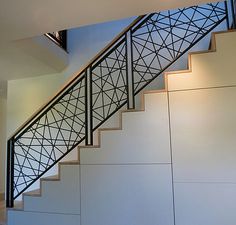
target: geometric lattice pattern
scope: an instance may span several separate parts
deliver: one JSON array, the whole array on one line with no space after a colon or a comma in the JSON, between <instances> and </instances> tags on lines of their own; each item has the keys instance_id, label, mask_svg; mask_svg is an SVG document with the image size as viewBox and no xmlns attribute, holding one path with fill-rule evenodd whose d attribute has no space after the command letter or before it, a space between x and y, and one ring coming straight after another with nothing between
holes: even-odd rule
<instances>
[{"instance_id":1,"label":"geometric lattice pattern","mask_svg":"<svg viewBox=\"0 0 236 225\"><path fill-rule=\"evenodd\" d=\"M160 74L177 59L182 55L210 31L225 19L227 14L224 3L213 3L201 6L196 6L152 14L145 17L131 28L131 44L126 39L126 33L121 37L118 42L89 65L89 70L85 69L73 83L50 105L33 121L30 122L24 130L19 132L12 140L14 146L10 152L13 157L9 157L11 162L14 158L14 193L13 200L17 197L42 175L46 171L77 145L84 140L88 130L88 121L90 121L90 127L93 131L104 122L127 102L131 94L127 92L133 87L133 93L136 94ZM12 199L12 185L8 191L7 196ZM130 78L128 72L133 67L133 77ZM126 55L128 54L133 56L133 60ZM133 80L133 84L128 84L129 80ZM88 113L93 117L87 119ZM88 112L91 106L91 113ZM128 47L131 52L127 51Z\"/></svg>"},{"instance_id":2,"label":"geometric lattice pattern","mask_svg":"<svg viewBox=\"0 0 236 225\"><path fill-rule=\"evenodd\" d=\"M119 44L115 46L113 50L112 50L104 57L93 67L92 74L92 102L93 124L94 129L102 123L113 113L119 109L121 105L127 101L127 86L126 53L126 43L123 39Z\"/></svg>"},{"instance_id":3,"label":"geometric lattice pattern","mask_svg":"<svg viewBox=\"0 0 236 225\"><path fill-rule=\"evenodd\" d=\"M136 95L143 87L155 78L161 73L192 45L200 39L213 28L218 24L216 23L226 18L226 12L224 2L219 3L213 3L200 6L196 6L174 10L170 10L153 14L146 19L146 21L135 29L132 34L133 44L133 51L134 59L133 57L134 79L134 91Z\"/></svg>"},{"instance_id":4,"label":"geometric lattice pattern","mask_svg":"<svg viewBox=\"0 0 236 225\"><path fill-rule=\"evenodd\" d=\"M15 141L14 168L14 196L18 195L61 157L79 143L85 136L85 79L81 79L79 83L74 86L55 104L51 106L49 110L33 123L33 125L26 129L23 134L17 137Z\"/></svg>"}]
</instances>

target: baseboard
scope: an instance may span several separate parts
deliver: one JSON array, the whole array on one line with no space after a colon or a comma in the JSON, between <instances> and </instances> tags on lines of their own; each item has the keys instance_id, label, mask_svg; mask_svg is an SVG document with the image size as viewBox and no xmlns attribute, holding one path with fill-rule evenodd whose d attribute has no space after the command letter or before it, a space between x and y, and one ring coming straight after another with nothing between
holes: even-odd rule
<instances>
[{"instance_id":1,"label":"baseboard","mask_svg":"<svg viewBox=\"0 0 236 225\"><path fill-rule=\"evenodd\" d=\"M0 193L0 201L5 200L5 193Z\"/></svg>"}]
</instances>

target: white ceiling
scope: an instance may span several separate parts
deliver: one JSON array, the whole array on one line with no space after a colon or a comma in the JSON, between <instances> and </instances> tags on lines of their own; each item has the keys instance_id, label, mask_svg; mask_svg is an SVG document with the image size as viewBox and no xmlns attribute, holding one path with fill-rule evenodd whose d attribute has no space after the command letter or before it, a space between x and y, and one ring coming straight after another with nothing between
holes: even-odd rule
<instances>
[{"instance_id":1,"label":"white ceiling","mask_svg":"<svg viewBox=\"0 0 236 225\"><path fill-rule=\"evenodd\" d=\"M32 37L49 32L65 29L77 27L85 25L114 20L144 14L161 10L174 8L209 2L209 0L139 0L65 0L22 0L18 1L12 0L0 0L0 29L1 33L0 38L6 41Z\"/></svg>"}]
</instances>

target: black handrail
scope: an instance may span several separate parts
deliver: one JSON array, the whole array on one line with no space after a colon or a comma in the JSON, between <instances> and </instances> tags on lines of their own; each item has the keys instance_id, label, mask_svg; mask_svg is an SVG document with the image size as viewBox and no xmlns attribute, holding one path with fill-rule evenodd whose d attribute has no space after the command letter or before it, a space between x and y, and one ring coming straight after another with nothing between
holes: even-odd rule
<instances>
[{"instance_id":1,"label":"black handrail","mask_svg":"<svg viewBox=\"0 0 236 225\"><path fill-rule=\"evenodd\" d=\"M223 21L228 18L225 2L218 2L199 6L195 6L155 13L139 17L102 51L75 77L53 98L12 136L8 141L7 178L7 197L6 201L7 207L12 207L15 199L80 143L84 141L88 145L93 145L93 132L122 107L127 104L127 108L135 108L135 95L136 95L192 47Z\"/></svg>"}]
</instances>

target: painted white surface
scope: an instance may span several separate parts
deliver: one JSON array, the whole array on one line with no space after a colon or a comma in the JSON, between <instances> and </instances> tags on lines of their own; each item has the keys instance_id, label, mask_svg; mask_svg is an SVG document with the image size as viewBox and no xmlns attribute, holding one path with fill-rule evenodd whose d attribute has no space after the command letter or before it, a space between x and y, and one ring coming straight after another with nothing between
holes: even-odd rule
<instances>
[{"instance_id":1,"label":"painted white surface","mask_svg":"<svg viewBox=\"0 0 236 225\"><path fill-rule=\"evenodd\" d=\"M1 69L0 80L10 80L39 76L61 72L68 64L68 54L57 45L44 35L34 37L8 43L6 43L3 45L0 44L1 53L0 54L0 65Z\"/></svg>"},{"instance_id":2,"label":"painted white surface","mask_svg":"<svg viewBox=\"0 0 236 225\"><path fill-rule=\"evenodd\" d=\"M82 198L81 205L81 224L86 225L128 225L132 224L139 225L151 225L155 224L162 225L173 225L173 214L171 182L171 174L170 165L81 165L81 176L82 190L81 194Z\"/></svg>"},{"instance_id":3,"label":"painted white surface","mask_svg":"<svg viewBox=\"0 0 236 225\"><path fill-rule=\"evenodd\" d=\"M214 182L236 182L236 150L235 152L236 140L235 136L236 132L236 122L235 118L236 110L236 104L235 100L236 96L236 87L229 88L218 88L202 90L182 91L174 92L170 93L172 140L174 167L174 177L175 181Z\"/></svg>"},{"instance_id":4,"label":"painted white surface","mask_svg":"<svg viewBox=\"0 0 236 225\"><path fill-rule=\"evenodd\" d=\"M236 200L236 184L208 183L176 183L175 186L175 195L176 217L176 225L232 225L236 224L235 204Z\"/></svg>"},{"instance_id":5,"label":"painted white surface","mask_svg":"<svg viewBox=\"0 0 236 225\"><path fill-rule=\"evenodd\" d=\"M39 212L55 213L72 214L80 214L80 185L79 176L80 172L79 165L63 165L61 168L61 177L60 181L42 181L42 197L24 196L24 211Z\"/></svg>"},{"instance_id":6,"label":"painted white surface","mask_svg":"<svg viewBox=\"0 0 236 225\"><path fill-rule=\"evenodd\" d=\"M38 225L80 225L80 216L78 215L55 214L45 213L26 212L20 211L10 211L9 209L8 214L8 225L33 225L31 224Z\"/></svg>"},{"instance_id":7,"label":"painted white surface","mask_svg":"<svg viewBox=\"0 0 236 225\"><path fill-rule=\"evenodd\" d=\"M8 88L7 111L7 133L8 137L12 135L15 131L18 128L33 115L34 112L38 110L38 108L45 104L49 99L49 97L53 95L64 81L63 76L59 74L50 75L32 78L29 78L17 80L13 80L8 82Z\"/></svg>"},{"instance_id":8,"label":"painted white surface","mask_svg":"<svg viewBox=\"0 0 236 225\"><path fill-rule=\"evenodd\" d=\"M236 130L235 121L236 105L234 100L236 96L236 88L234 66L235 68L235 48L236 33L217 34L217 52L213 53L194 55L192 57L193 72L185 74L177 74L168 76L168 82L171 118L170 117L172 142L175 198L175 205L176 225L220 225L224 224L229 225L234 225L236 222L235 209L236 184L235 167L236 156L235 149L236 143L235 138Z\"/></svg>"},{"instance_id":9,"label":"painted white surface","mask_svg":"<svg viewBox=\"0 0 236 225\"><path fill-rule=\"evenodd\" d=\"M136 163L170 163L169 127L167 105L167 93L159 93L157 94L151 94L145 96L146 109L145 112L125 113L122 114L122 130L110 131L103 131L101 134L101 148L91 148L87 149L85 148L80 150L80 160L81 164L113 164Z\"/></svg>"}]
</instances>

